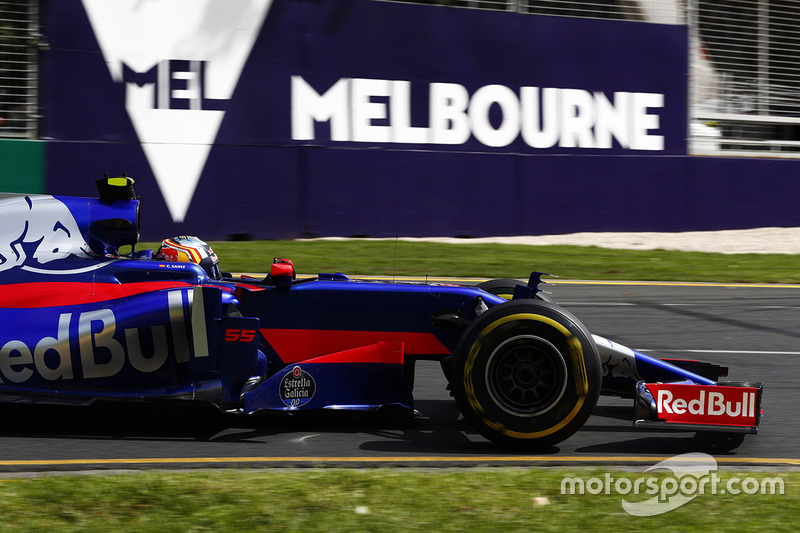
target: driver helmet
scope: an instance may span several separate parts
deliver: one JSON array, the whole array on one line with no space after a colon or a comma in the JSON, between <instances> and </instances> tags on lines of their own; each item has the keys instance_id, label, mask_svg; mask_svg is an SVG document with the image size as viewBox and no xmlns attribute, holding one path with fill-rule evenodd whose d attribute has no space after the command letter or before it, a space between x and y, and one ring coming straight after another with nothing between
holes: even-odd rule
<instances>
[{"instance_id":1,"label":"driver helmet","mask_svg":"<svg viewBox=\"0 0 800 533\"><path fill-rule=\"evenodd\" d=\"M155 255L156 260L175 262L190 262L200 265L212 279L220 279L221 275L218 263L218 257L207 243L194 236L177 236L172 238L164 239L161 244Z\"/></svg>"}]
</instances>

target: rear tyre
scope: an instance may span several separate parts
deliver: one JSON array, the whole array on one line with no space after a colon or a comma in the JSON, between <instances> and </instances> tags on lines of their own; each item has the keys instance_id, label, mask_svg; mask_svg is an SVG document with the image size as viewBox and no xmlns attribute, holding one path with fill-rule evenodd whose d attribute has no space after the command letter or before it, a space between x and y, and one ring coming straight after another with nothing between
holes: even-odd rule
<instances>
[{"instance_id":1,"label":"rear tyre","mask_svg":"<svg viewBox=\"0 0 800 533\"><path fill-rule=\"evenodd\" d=\"M583 425L596 404L600 392L601 370L597 349L588 331L573 315L553 304L529 299L514 301L493 307L477 318L464 334L454 354L451 384L456 401L465 419L482 435L495 443L519 449L532 450L552 445L569 437Z\"/></svg>"}]
</instances>

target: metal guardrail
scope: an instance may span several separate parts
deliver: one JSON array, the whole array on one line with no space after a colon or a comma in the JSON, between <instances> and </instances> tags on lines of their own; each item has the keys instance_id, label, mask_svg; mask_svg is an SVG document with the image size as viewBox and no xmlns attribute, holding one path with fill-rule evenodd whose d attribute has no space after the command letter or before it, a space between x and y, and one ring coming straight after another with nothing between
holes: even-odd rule
<instances>
[{"instance_id":1,"label":"metal guardrail","mask_svg":"<svg viewBox=\"0 0 800 533\"><path fill-rule=\"evenodd\" d=\"M479 9L510 11L529 14L589 18L594 18L675 24L683 23L682 9L676 0L595 0L591 1L573 0L381 0L386 1Z\"/></svg>"},{"instance_id":2,"label":"metal guardrail","mask_svg":"<svg viewBox=\"0 0 800 533\"><path fill-rule=\"evenodd\" d=\"M688 0L687 17L691 31L690 128L689 143L690 153L709 155L759 156L800 158L800 2L787 0Z\"/></svg>"},{"instance_id":3,"label":"metal guardrail","mask_svg":"<svg viewBox=\"0 0 800 533\"><path fill-rule=\"evenodd\" d=\"M39 88L38 55L40 43L38 2L34 0L0 0L0 137L13 138L35 138L38 133L39 106L38 101Z\"/></svg>"}]
</instances>

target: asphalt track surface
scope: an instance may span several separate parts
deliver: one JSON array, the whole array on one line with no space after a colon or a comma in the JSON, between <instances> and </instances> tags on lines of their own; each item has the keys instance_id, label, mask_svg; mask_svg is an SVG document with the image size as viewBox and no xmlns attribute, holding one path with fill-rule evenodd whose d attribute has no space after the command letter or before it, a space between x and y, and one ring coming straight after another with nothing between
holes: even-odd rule
<instances>
[{"instance_id":1,"label":"asphalt track surface","mask_svg":"<svg viewBox=\"0 0 800 533\"><path fill-rule=\"evenodd\" d=\"M104 405L88 408L4 405L0 437L0 472L62 471L108 469L344 465L446 465L653 464L662 458L702 449L692 433L634 431L631 426L631 400L603 397L586 425L568 441L531 455L510 454L490 444L462 421L437 363L425 362L417 366L415 389L416 406L422 416L414 420L341 416L330 418L274 418L246 421L205 408L187 410L150 406ZM800 286L680 284L560 281L549 288L557 302L574 313L592 332L655 356L702 359L730 367L729 379L764 381L763 418L759 434L747 436L742 445L731 451L713 451L718 462L745 466L800 465L800 407L798 403L798 363L800 359Z\"/></svg>"}]
</instances>

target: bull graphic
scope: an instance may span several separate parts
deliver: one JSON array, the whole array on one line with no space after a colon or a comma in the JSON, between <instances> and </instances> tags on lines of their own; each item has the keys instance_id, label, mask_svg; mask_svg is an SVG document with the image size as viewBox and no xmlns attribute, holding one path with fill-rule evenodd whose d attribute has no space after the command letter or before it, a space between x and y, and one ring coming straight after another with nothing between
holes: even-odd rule
<instances>
[{"instance_id":1,"label":"bull graphic","mask_svg":"<svg viewBox=\"0 0 800 533\"><path fill-rule=\"evenodd\" d=\"M50 196L19 196L0 200L3 223L0 227L0 272L26 264L29 257L41 264L73 255L88 256L89 248L71 212L62 202Z\"/></svg>"}]
</instances>

